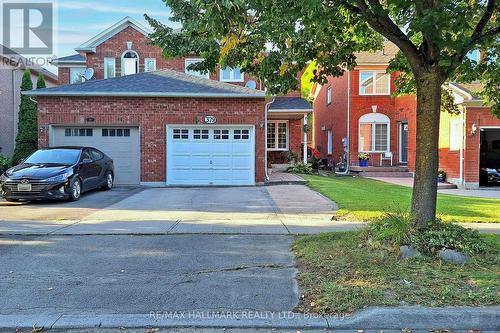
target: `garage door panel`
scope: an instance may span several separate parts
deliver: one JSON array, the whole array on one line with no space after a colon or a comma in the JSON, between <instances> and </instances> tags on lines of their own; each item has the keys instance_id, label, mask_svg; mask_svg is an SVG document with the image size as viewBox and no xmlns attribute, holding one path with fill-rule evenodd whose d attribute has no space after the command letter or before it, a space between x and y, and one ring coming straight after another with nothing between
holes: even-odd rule
<instances>
[{"instance_id":1,"label":"garage door panel","mask_svg":"<svg viewBox=\"0 0 500 333\"><path fill-rule=\"evenodd\" d=\"M194 185L250 185L255 183L254 165L255 161L254 156L255 149L253 128L240 126L214 127L207 126L191 127L173 126L168 128L167 135L167 183L171 184ZM184 139L180 139L179 133L184 133ZM186 155L179 159L181 153ZM243 133L245 139L241 138Z\"/></svg>"},{"instance_id":2,"label":"garage door panel","mask_svg":"<svg viewBox=\"0 0 500 333\"><path fill-rule=\"evenodd\" d=\"M97 148L113 159L115 170L115 183L125 185L140 184L140 140L139 129L136 127L126 127L128 136L123 136L124 127L120 127L122 130L119 134L123 135L118 137L103 136L103 129L108 130L112 127L92 126L79 127L71 126L53 126L51 129L51 146L87 146ZM67 129L74 129L79 128L92 129L92 136L67 136ZM116 131L112 134L117 135Z\"/></svg>"}]
</instances>

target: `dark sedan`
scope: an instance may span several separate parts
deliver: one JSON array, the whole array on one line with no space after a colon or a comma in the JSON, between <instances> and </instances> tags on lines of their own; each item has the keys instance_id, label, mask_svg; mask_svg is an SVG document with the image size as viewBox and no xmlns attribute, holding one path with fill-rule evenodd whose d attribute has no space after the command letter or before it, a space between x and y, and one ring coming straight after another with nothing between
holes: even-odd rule
<instances>
[{"instance_id":1,"label":"dark sedan","mask_svg":"<svg viewBox=\"0 0 500 333\"><path fill-rule=\"evenodd\" d=\"M485 186L496 185L500 185L500 153L492 151L490 151L483 155L481 160L480 177L480 185Z\"/></svg>"},{"instance_id":2,"label":"dark sedan","mask_svg":"<svg viewBox=\"0 0 500 333\"><path fill-rule=\"evenodd\" d=\"M0 178L0 195L8 201L16 201L23 200L27 201L43 199L62 199L74 201L78 200L83 192L95 189L109 190L113 187L114 175L113 161L101 151L90 147L56 147L36 151L20 164L6 171Z\"/></svg>"}]
</instances>

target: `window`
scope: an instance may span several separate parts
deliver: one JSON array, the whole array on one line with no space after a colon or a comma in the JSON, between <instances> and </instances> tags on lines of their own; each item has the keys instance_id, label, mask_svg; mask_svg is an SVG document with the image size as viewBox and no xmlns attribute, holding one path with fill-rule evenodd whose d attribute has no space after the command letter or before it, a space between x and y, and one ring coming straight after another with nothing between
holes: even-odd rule
<instances>
[{"instance_id":1,"label":"window","mask_svg":"<svg viewBox=\"0 0 500 333\"><path fill-rule=\"evenodd\" d=\"M234 130L234 139L237 140L248 140L249 138L249 130Z\"/></svg>"},{"instance_id":2,"label":"window","mask_svg":"<svg viewBox=\"0 0 500 333\"><path fill-rule=\"evenodd\" d=\"M147 72L151 72L156 70L156 59L154 58L146 58L145 60L145 64L144 71Z\"/></svg>"},{"instance_id":3,"label":"window","mask_svg":"<svg viewBox=\"0 0 500 333\"><path fill-rule=\"evenodd\" d=\"M104 156L101 152L94 149L91 149L90 152L91 155L93 160L96 161L102 159Z\"/></svg>"},{"instance_id":4,"label":"window","mask_svg":"<svg viewBox=\"0 0 500 333\"><path fill-rule=\"evenodd\" d=\"M93 136L93 129L91 128L65 128L65 135L66 137L75 136L73 137Z\"/></svg>"},{"instance_id":5,"label":"window","mask_svg":"<svg viewBox=\"0 0 500 333\"><path fill-rule=\"evenodd\" d=\"M390 152L389 140L390 134L389 130L390 122L389 118L385 115L378 113L370 113L362 116L359 121L359 142L358 152Z\"/></svg>"},{"instance_id":6,"label":"window","mask_svg":"<svg viewBox=\"0 0 500 333\"><path fill-rule=\"evenodd\" d=\"M204 72L193 70L188 69L188 66L192 64L198 63L203 61L203 59L185 59L185 73L191 75L199 77L209 78L209 72Z\"/></svg>"},{"instance_id":7,"label":"window","mask_svg":"<svg viewBox=\"0 0 500 333\"><path fill-rule=\"evenodd\" d=\"M390 74L383 72L364 71L360 71L360 78L359 95L390 95Z\"/></svg>"},{"instance_id":8,"label":"window","mask_svg":"<svg viewBox=\"0 0 500 333\"><path fill-rule=\"evenodd\" d=\"M268 150L284 151L288 150L288 122L284 121L269 121L267 128L267 146Z\"/></svg>"},{"instance_id":9,"label":"window","mask_svg":"<svg viewBox=\"0 0 500 333\"><path fill-rule=\"evenodd\" d=\"M214 130L214 140L228 140L229 138L229 130Z\"/></svg>"},{"instance_id":10,"label":"window","mask_svg":"<svg viewBox=\"0 0 500 333\"><path fill-rule=\"evenodd\" d=\"M81 67L71 67L70 70L70 84L78 83L82 83L84 81L83 74L84 70L85 72L85 68Z\"/></svg>"},{"instance_id":11,"label":"window","mask_svg":"<svg viewBox=\"0 0 500 333\"><path fill-rule=\"evenodd\" d=\"M187 129L173 129L173 139L182 139L184 140L189 139L189 130Z\"/></svg>"},{"instance_id":12,"label":"window","mask_svg":"<svg viewBox=\"0 0 500 333\"><path fill-rule=\"evenodd\" d=\"M101 133L103 137L130 137L130 129L128 128L103 128Z\"/></svg>"},{"instance_id":13,"label":"window","mask_svg":"<svg viewBox=\"0 0 500 333\"><path fill-rule=\"evenodd\" d=\"M203 129L204 130L199 129L195 129L193 132L193 138L196 140L204 139L203 140L209 139L209 130Z\"/></svg>"},{"instance_id":14,"label":"window","mask_svg":"<svg viewBox=\"0 0 500 333\"><path fill-rule=\"evenodd\" d=\"M115 77L116 73L116 62L115 58L111 58L107 57L105 58L104 59L104 78L106 79Z\"/></svg>"},{"instance_id":15,"label":"window","mask_svg":"<svg viewBox=\"0 0 500 333\"><path fill-rule=\"evenodd\" d=\"M227 67L225 68L220 70L220 80L224 82L242 82L244 81L244 77L239 68L237 67L233 68Z\"/></svg>"},{"instance_id":16,"label":"window","mask_svg":"<svg viewBox=\"0 0 500 333\"><path fill-rule=\"evenodd\" d=\"M327 89L326 98L326 104L328 105L332 103L332 88L330 85Z\"/></svg>"},{"instance_id":17,"label":"window","mask_svg":"<svg viewBox=\"0 0 500 333\"><path fill-rule=\"evenodd\" d=\"M138 64L139 59L138 54L134 51L130 50L125 52L122 56L122 61L121 74L122 76L134 74L138 73Z\"/></svg>"},{"instance_id":18,"label":"window","mask_svg":"<svg viewBox=\"0 0 500 333\"><path fill-rule=\"evenodd\" d=\"M332 131L330 130L328 130L327 135L327 153L328 155L332 155L333 153L333 146Z\"/></svg>"},{"instance_id":19,"label":"window","mask_svg":"<svg viewBox=\"0 0 500 333\"><path fill-rule=\"evenodd\" d=\"M456 151L461 149L462 135L463 137L462 130L462 125L460 119L454 119L450 120L450 138L449 149L452 151Z\"/></svg>"}]
</instances>

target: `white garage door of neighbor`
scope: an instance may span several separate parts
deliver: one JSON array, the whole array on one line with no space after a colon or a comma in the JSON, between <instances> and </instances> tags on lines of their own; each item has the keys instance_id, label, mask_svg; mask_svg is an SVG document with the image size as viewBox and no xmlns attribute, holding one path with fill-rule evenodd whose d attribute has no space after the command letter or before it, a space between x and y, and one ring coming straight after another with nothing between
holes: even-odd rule
<instances>
[{"instance_id":1,"label":"white garage door of neighbor","mask_svg":"<svg viewBox=\"0 0 500 333\"><path fill-rule=\"evenodd\" d=\"M115 180L115 184L122 185L134 185L140 183L140 142L139 129L136 127L98 127L88 126L84 127L66 126L64 127L55 126L51 127L50 146L85 146L97 148L114 160Z\"/></svg>"},{"instance_id":2,"label":"white garage door of neighbor","mask_svg":"<svg viewBox=\"0 0 500 333\"><path fill-rule=\"evenodd\" d=\"M167 127L167 184L172 185L251 185L255 184L255 142L253 126L209 126L185 127L172 125Z\"/></svg>"}]
</instances>

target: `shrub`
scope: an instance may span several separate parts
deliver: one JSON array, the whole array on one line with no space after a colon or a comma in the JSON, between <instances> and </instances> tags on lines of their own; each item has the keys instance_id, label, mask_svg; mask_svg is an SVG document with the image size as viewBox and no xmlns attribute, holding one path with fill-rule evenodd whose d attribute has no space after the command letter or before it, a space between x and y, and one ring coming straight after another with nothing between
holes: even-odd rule
<instances>
[{"instance_id":1,"label":"shrub","mask_svg":"<svg viewBox=\"0 0 500 333\"><path fill-rule=\"evenodd\" d=\"M9 170L10 164L10 160L2 155L0 155L0 175L4 173L8 168Z\"/></svg>"},{"instance_id":2,"label":"shrub","mask_svg":"<svg viewBox=\"0 0 500 333\"><path fill-rule=\"evenodd\" d=\"M292 173L311 174L313 173L313 169L311 164L310 163L306 164L302 163L297 163L287 168L287 171Z\"/></svg>"},{"instance_id":3,"label":"shrub","mask_svg":"<svg viewBox=\"0 0 500 333\"><path fill-rule=\"evenodd\" d=\"M368 226L367 234L376 240L379 241L390 243L391 246L397 247L408 244L410 239L409 236L410 233L411 217L409 213L402 211L397 211L395 212L387 212L381 217L377 218L372 222Z\"/></svg>"}]
</instances>

